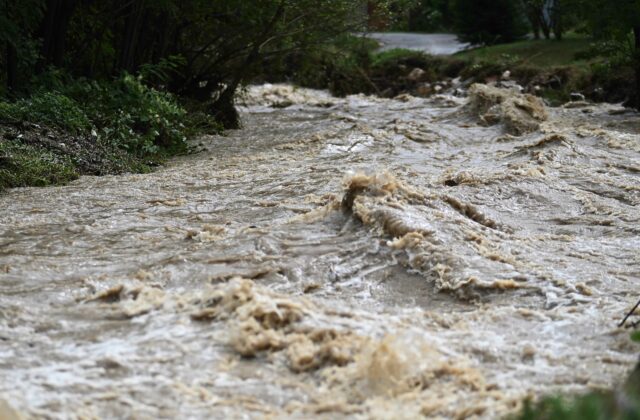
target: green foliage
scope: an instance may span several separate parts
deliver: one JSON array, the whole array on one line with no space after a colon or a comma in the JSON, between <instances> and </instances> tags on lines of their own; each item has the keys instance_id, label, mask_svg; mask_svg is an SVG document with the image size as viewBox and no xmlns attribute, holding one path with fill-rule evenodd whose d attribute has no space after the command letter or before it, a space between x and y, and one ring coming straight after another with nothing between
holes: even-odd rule
<instances>
[{"instance_id":1,"label":"green foliage","mask_svg":"<svg viewBox=\"0 0 640 420\"><path fill-rule=\"evenodd\" d=\"M610 391L602 392L591 392L583 395L571 397L547 397L534 404L526 400L523 410L512 418L520 420L640 420L640 364L638 364L630 374L623 386Z\"/></svg>"},{"instance_id":2,"label":"green foliage","mask_svg":"<svg viewBox=\"0 0 640 420\"><path fill-rule=\"evenodd\" d=\"M575 62L580 60L584 61L590 58L585 56L585 52L590 49L593 40L583 35L569 33L560 41L532 40L525 40L512 43L488 46L466 50L456 54L456 57L491 62L506 62L505 58L509 58L521 64L526 64L544 67L562 66L573 64L585 64Z\"/></svg>"},{"instance_id":3,"label":"green foliage","mask_svg":"<svg viewBox=\"0 0 640 420\"><path fill-rule=\"evenodd\" d=\"M0 22L0 51L6 50L6 54L0 54L0 70L13 68L16 80L11 81L7 80L8 72L0 71L0 94L7 93L6 88L9 83L23 83L28 81L38 56L38 39L33 36L33 32L37 27L44 13L45 5L45 0L22 0L20 1L6 1L1 5ZM12 58L8 51L13 51L16 55Z\"/></svg>"},{"instance_id":4,"label":"green foliage","mask_svg":"<svg viewBox=\"0 0 640 420\"><path fill-rule=\"evenodd\" d=\"M430 57L423 52L419 51L403 49L392 49L376 53L372 60L372 67L382 67L401 64L416 67L424 67L428 65L430 61Z\"/></svg>"},{"instance_id":5,"label":"green foliage","mask_svg":"<svg viewBox=\"0 0 640 420\"><path fill-rule=\"evenodd\" d=\"M44 79L56 79L57 92L41 91L37 90L32 96L13 102L0 102L0 121L12 123L21 122L29 122L54 127L76 134L88 134L93 130L98 137L112 145L125 149L138 156L152 155L161 153L182 151L186 149L186 141L187 129L184 124L186 112L173 95L153 89L142 83L140 79L130 75L126 75L112 82L104 82L80 80L65 84L55 75ZM197 127L191 127L191 133L195 134Z\"/></svg>"},{"instance_id":6,"label":"green foliage","mask_svg":"<svg viewBox=\"0 0 640 420\"><path fill-rule=\"evenodd\" d=\"M572 9L586 20L591 34L596 38L601 39L611 39L626 40L632 29L640 24L640 2L633 0L616 1L614 2L607 0L565 0Z\"/></svg>"},{"instance_id":7,"label":"green foliage","mask_svg":"<svg viewBox=\"0 0 640 420\"><path fill-rule=\"evenodd\" d=\"M65 93L77 101L91 121L99 135L111 143L140 156L158 153L162 151L177 151L184 150L186 146L185 126L183 124L186 112L172 95L158 91L143 84L140 79L130 75L125 75L114 82L80 81L66 87Z\"/></svg>"},{"instance_id":8,"label":"green foliage","mask_svg":"<svg viewBox=\"0 0 640 420\"><path fill-rule=\"evenodd\" d=\"M521 414L515 418L519 420L601 420L635 418L622 416L612 417L613 408L610 395L593 393L584 396L578 397L572 400L568 400L557 397L552 397L546 398L534 405L527 401Z\"/></svg>"},{"instance_id":9,"label":"green foliage","mask_svg":"<svg viewBox=\"0 0 640 420\"><path fill-rule=\"evenodd\" d=\"M522 3L518 0L455 0L456 32L462 41L474 44L494 44L511 42L524 37L528 31L528 24L525 18Z\"/></svg>"},{"instance_id":10,"label":"green foliage","mask_svg":"<svg viewBox=\"0 0 640 420\"><path fill-rule=\"evenodd\" d=\"M0 121L9 122L21 122L28 121L34 123L47 125L60 128L75 133L79 133L90 129L91 125L90 121L75 101L61 94L53 92L42 92L25 99L22 99L14 103L4 102L0 102Z\"/></svg>"},{"instance_id":11,"label":"green foliage","mask_svg":"<svg viewBox=\"0 0 640 420\"><path fill-rule=\"evenodd\" d=\"M162 59L157 64L147 63L141 65L139 71L140 80L147 84L154 85L165 85L170 82L175 75L180 75L180 69L184 67L187 63L184 57L180 55L173 55Z\"/></svg>"},{"instance_id":12,"label":"green foliage","mask_svg":"<svg viewBox=\"0 0 640 420\"><path fill-rule=\"evenodd\" d=\"M453 25L453 0L420 0L416 6L410 12L408 27L409 31L428 32L432 32L447 31L451 29Z\"/></svg>"},{"instance_id":13,"label":"green foliage","mask_svg":"<svg viewBox=\"0 0 640 420\"><path fill-rule=\"evenodd\" d=\"M610 39L602 40L590 44L589 48L579 54L578 57L582 59L595 61L599 65L604 65L611 68L633 64L634 47L633 43L630 32L626 40L616 39Z\"/></svg>"},{"instance_id":14,"label":"green foliage","mask_svg":"<svg viewBox=\"0 0 640 420\"><path fill-rule=\"evenodd\" d=\"M14 140L0 140L0 190L14 187L37 186L45 186L65 183L77 178L79 175L70 159L60 157L44 148L20 143Z\"/></svg>"},{"instance_id":15,"label":"green foliage","mask_svg":"<svg viewBox=\"0 0 640 420\"><path fill-rule=\"evenodd\" d=\"M368 78L366 72L370 64L372 52L378 47L377 42L367 38L344 35L332 42L320 45L313 50L296 52L283 57L265 62L259 73L265 74L265 80L273 82L288 80L302 86L323 89L330 89L335 95L343 95L355 92L372 92L374 88Z\"/></svg>"},{"instance_id":16,"label":"green foliage","mask_svg":"<svg viewBox=\"0 0 640 420\"><path fill-rule=\"evenodd\" d=\"M196 113L187 118L187 113L173 95L148 87L138 78L127 75L111 82L79 80L73 81L54 71L39 81L49 81L56 91L41 90L36 84L34 94L14 102L0 101L0 189L21 186L41 186L64 183L83 173L97 174L130 171L144 172L148 170L148 164L161 162L166 155L186 151L186 135L195 135L205 130L218 131L219 127L210 117Z\"/></svg>"}]
</instances>

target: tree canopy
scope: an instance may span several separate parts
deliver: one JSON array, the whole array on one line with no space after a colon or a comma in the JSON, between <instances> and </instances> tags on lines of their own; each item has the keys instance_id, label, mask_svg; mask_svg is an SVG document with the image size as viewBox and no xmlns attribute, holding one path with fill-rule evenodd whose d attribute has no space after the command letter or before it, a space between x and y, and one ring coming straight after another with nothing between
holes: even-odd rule
<instances>
[{"instance_id":1,"label":"tree canopy","mask_svg":"<svg viewBox=\"0 0 640 420\"><path fill-rule=\"evenodd\" d=\"M282 55L311 48L343 33L364 30L368 19L366 3L347 0L130 0L25 0L20 2L0 0L4 12L0 17L0 40L4 45L4 52L1 56L2 80L5 92L16 95L28 89L31 79L53 67L61 69L73 76L100 79L113 77L123 72L134 73L144 71L152 83L184 96L200 100L218 99L212 105L212 111L219 114L222 120L233 126L234 114L230 111L234 93L238 86L254 77L263 61ZM376 0L374 10L377 15L389 14L392 8L403 9L413 0Z\"/></svg>"},{"instance_id":2,"label":"tree canopy","mask_svg":"<svg viewBox=\"0 0 640 420\"><path fill-rule=\"evenodd\" d=\"M529 29L526 21L522 4L519 0L455 0L456 30L461 40L475 44L489 44L510 42L524 37Z\"/></svg>"}]
</instances>

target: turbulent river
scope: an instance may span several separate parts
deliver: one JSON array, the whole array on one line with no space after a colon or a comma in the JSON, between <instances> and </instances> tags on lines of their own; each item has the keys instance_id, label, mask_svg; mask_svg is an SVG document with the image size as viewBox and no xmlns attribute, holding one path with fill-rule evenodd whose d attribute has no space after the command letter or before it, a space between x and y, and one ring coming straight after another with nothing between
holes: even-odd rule
<instances>
[{"instance_id":1,"label":"turbulent river","mask_svg":"<svg viewBox=\"0 0 640 420\"><path fill-rule=\"evenodd\" d=\"M397 418L494 418L516 411L524 398L557 392L570 393L616 386L634 365L638 349L617 324L637 299L640 271L640 117L617 106L580 103L549 109L523 95L480 87L469 99L443 95L427 98L332 97L326 93L280 85L251 87L243 101L244 129L198 140L201 153L180 158L152 174L80 178L66 187L14 189L0 196L0 414L33 418Z\"/></svg>"}]
</instances>

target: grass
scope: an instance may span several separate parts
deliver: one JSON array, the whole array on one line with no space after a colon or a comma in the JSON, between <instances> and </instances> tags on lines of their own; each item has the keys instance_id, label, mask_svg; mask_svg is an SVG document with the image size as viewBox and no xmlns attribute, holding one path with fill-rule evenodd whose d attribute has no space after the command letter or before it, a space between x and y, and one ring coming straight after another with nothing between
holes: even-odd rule
<instances>
[{"instance_id":1,"label":"grass","mask_svg":"<svg viewBox=\"0 0 640 420\"><path fill-rule=\"evenodd\" d=\"M390 63L401 61L411 60L411 59L424 61L427 57L423 52L398 48L400 49L393 49L377 52L372 53L371 65L375 67Z\"/></svg>"},{"instance_id":2,"label":"grass","mask_svg":"<svg viewBox=\"0 0 640 420\"><path fill-rule=\"evenodd\" d=\"M43 148L11 141L0 141L0 191L7 188L31 186L45 186L63 184L78 178L79 174L74 164L70 159L61 157Z\"/></svg>"},{"instance_id":3,"label":"grass","mask_svg":"<svg viewBox=\"0 0 640 420\"><path fill-rule=\"evenodd\" d=\"M515 63L536 66L545 68L580 64L587 65L585 60L576 60L575 55L589 49L592 40L585 36L571 33L566 35L562 41L552 40L527 40L506 44L476 48L457 53L454 57L480 61L504 61L507 57Z\"/></svg>"}]
</instances>

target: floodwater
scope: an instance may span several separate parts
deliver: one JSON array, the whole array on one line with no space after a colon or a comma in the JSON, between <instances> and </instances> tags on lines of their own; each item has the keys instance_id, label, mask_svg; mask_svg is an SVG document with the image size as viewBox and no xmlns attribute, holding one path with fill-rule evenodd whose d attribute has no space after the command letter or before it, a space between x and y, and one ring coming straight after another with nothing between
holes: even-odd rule
<instances>
[{"instance_id":1,"label":"floodwater","mask_svg":"<svg viewBox=\"0 0 640 420\"><path fill-rule=\"evenodd\" d=\"M640 262L640 118L618 106L579 104L552 109L511 92L477 89L471 100L449 96L381 98L356 96L339 99L322 92L268 84L247 91L243 130L200 139L201 153L177 159L153 174L80 178L66 187L14 189L0 196L0 415L29 418L83 419L100 418L494 418L516 411L525 397L555 392L573 393L616 386L632 368L639 350L617 324L637 299ZM489 103L501 94L504 107Z\"/></svg>"}]
</instances>

